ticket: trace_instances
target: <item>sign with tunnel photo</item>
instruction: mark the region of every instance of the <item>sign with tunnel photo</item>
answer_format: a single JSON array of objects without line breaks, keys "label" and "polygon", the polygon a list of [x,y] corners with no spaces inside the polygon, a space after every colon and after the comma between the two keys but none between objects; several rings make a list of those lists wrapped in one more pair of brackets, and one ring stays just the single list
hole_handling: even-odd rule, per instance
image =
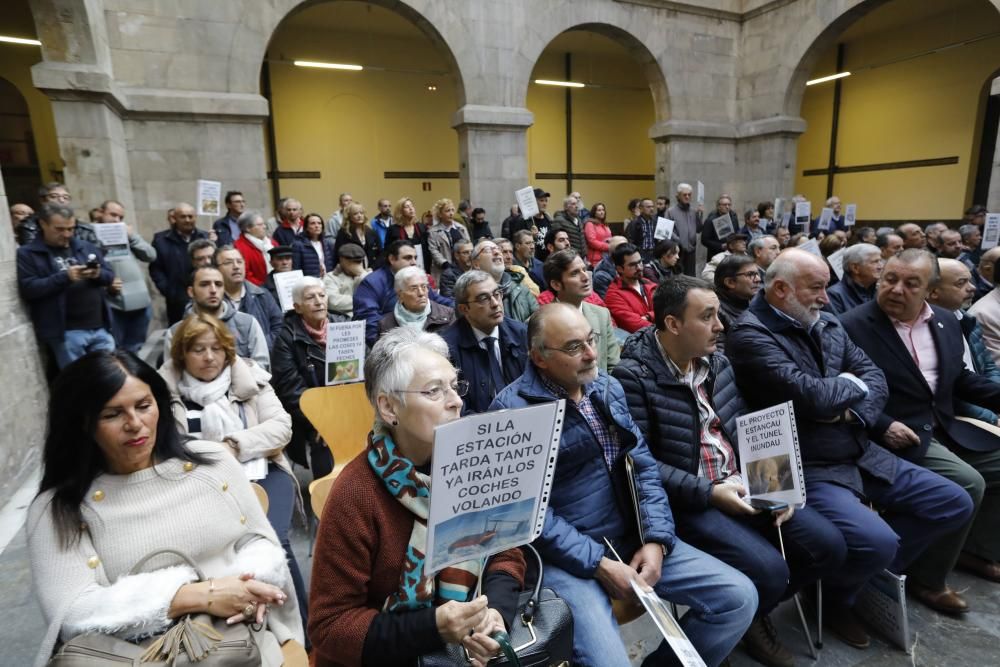
[{"label": "sign with tunnel photo", "polygon": [[805,487],[793,405],[790,401],[736,418],[741,473],[747,487],[748,497],[784,502],[799,507],[805,505]]}]

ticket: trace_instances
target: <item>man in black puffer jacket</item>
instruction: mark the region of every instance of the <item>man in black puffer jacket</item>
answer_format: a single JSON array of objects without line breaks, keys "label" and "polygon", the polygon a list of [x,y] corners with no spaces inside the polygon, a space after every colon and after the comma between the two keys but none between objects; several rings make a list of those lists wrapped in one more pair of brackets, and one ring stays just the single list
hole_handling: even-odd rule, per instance
[{"label": "man in black puffer jacket", "polygon": [[[744,636],[745,646],[754,658],[768,665],[794,666],[794,657],[781,644],[767,616],[783,599],[841,567],[847,551],[839,529],[809,506],[774,516],[753,510],[741,497],[747,495],[739,471],[735,418],[746,411],[728,360],[714,349],[722,328],[718,315],[720,302],[707,281],[682,275],[660,284],[654,295],[655,326],[642,329],[627,340],[621,364],[613,373],[623,386],[630,412],[649,443],[674,513],[678,534],[685,540],[743,572],[756,586],[760,602],[757,617]],[[772,523],[782,523],[787,566],[778,549],[778,535]]]},{"label": "man in black puffer jacket", "polygon": [[[852,610],[856,597],[869,578],[885,568],[897,573],[905,572],[930,544],[966,523],[972,515],[972,501],[959,485],[899,457],[869,440],[869,432],[882,415],[889,394],[884,373],[852,342],[836,317],[822,310],[828,302],[825,290],[830,271],[821,257],[793,248],[782,253],[767,270],[764,290],[758,293],[728,335],[727,353],[735,371],[737,385],[753,410],[792,400],[809,505],[838,526],[847,544],[847,557],[842,568],[824,580],[825,620],[847,643],[862,649],[870,643],[866,629],[856,619]],[[868,503],[885,513],[871,512]]]}]

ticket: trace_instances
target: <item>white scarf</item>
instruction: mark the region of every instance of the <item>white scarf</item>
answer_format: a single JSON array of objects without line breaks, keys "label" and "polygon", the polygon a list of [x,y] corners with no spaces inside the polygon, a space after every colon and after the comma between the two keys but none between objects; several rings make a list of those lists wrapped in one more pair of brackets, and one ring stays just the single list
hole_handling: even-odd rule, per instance
[{"label": "white scarf", "polygon": [[272,272],[273,268],[270,263],[270,256],[268,251],[272,246],[269,238],[259,239],[249,234],[244,233],[244,237],[253,245],[254,245],[261,254],[264,260],[265,267],[268,274]]},{"label": "white scarf", "polygon": [[209,382],[205,382],[190,375],[187,371],[183,372],[178,388],[181,398],[202,406],[201,419],[201,438],[208,441],[221,442],[227,435],[245,429],[237,406],[231,403],[228,396],[231,386],[231,366],[226,366],[217,378]]}]

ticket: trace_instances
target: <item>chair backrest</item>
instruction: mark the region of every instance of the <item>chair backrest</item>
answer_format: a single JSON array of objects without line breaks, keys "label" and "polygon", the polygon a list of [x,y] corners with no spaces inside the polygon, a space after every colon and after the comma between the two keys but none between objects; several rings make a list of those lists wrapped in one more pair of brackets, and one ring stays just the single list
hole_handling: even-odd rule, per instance
[{"label": "chair backrest", "polygon": [[367,444],[367,436],[373,426],[374,412],[365,394],[363,382],[349,384],[307,389],[300,397],[300,406],[303,413],[325,441],[333,456],[336,467],[340,468],[364,450]]},{"label": "chair backrest", "polygon": [[268,512],[269,506],[269,499],[265,489],[255,482],[251,482],[251,486],[265,514]]}]

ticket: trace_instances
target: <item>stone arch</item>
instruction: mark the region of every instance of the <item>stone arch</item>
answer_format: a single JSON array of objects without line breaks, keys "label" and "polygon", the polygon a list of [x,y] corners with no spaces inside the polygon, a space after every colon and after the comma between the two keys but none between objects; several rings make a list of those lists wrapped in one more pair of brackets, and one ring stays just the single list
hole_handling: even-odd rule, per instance
[{"label": "stone arch", "polygon": [[[233,92],[258,93],[260,69],[273,36],[287,18],[303,9],[339,0],[276,0],[257,12],[246,12],[242,14],[230,48],[229,73]],[[452,44],[464,44],[456,21],[449,21],[443,9],[434,9],[433,3],[428,0],[415,0],[408,2],[397,0],[363,0],[367,3],[388,9],[407,19],[418,27],[449,64],[449,72],[455,86],[458,108],[465,104],[465,83],[467,79],[452,49]]]},{"label": "stone arch", "polygon": [[666,77],[657,59],[642,40],[634,33],[621,27],[603,22],[580,22],[562,27],[551,33],[548,39],[540,40],[529,40],[526,46],[530,51],[522,49],[522,55],[530,64],[526,71],[517,72],[515,85],[520,92],[520,97],[514,101],[516,106],[525,107],[531,73],[542,54],[551,42],[558,36],[571,30],[590,31],[606,37],[623,46],[641,68],[649,86],[653,101],[656,122],[666,120],[669,116],[669,90]]},{"label": "stone arch", "polygon": [[29,0],[38,38],[42,43],[41,47],[44,61],[86,66],[105,72],[111,72],[111,60],[103,11],[100,0]]}]

